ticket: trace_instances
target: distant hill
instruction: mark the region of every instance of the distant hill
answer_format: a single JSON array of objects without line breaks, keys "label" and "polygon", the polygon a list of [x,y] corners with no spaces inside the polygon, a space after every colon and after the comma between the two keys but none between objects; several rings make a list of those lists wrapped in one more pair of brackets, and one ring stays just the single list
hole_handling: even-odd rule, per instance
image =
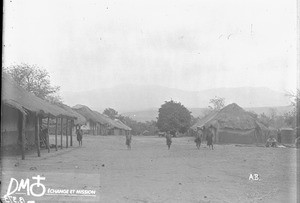
[{"label": "distant hill", "polygon": [[[147,121],[156,120],[156,119],[158,116],[158,109],[150,109],[152,110],[139,111],[123,113],[122,115],[131,117],[133,119],[137,121],[143,122]],[[292,107],[290,106],[280,106],[278,107],[259,107],[243,108],[247,111],[252,111],[259,115],[260,114],[264,113],[269,116],[271,113],[272,109],[274,109],[278,115],[282,115],[292,110]],[[194,117],[200,117],[200,118],[204,116],[204,111],[207,109],[203,108],[192,108],[190,109],[189,109]]]},{"label": "distant hill", "polygon": [[143,111],[146,113],[140,113],[141,117],[146,116],[142,119],[152,118],[156,116],[150,111],[144,110],[146,109],[150,110],[157,109],[166,101],[172,99],[175,101],[179,101],[188,108],[206,108],[209,104],[209,100],[215,96],[224,97],[227,104],[234,102],[243,107],[274,106],[287,106],[290,102],[288,98],[282,93],[267,88],[259,87],[224,88],[213,89],[201,91],[188,91],[152,85],[153,86],[127,85],[122,85],[106,89],[99,89],[81,92],[62,92],[63,101],[69,105],[73,106],[79,103],[87,106],[94,110],[102,112],[105,108],[110,107],[121,113],[128,112],[136,112]]}]

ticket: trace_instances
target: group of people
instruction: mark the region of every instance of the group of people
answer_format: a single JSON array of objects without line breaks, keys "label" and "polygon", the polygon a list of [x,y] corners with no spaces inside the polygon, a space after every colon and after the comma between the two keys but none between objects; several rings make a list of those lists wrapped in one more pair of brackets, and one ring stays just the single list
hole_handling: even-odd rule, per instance
[{"label": "group of people", "polygon": [[275,137],[276,136],[271,136],[267,139],[266,143],[266,147],[277,147],[279,143],[280,145],[281,141],[281,133],[279,129],[277,131],[277,141]]},{"label": "group of people", "polygon": [[196,145],[197,149],[200,149],[201,143],[205,136],[206,139],[207,145],[208,146],[210,150],[211,148],[213,151],[213,128],[211,125],[207,130],[204,125],[203,127],[197,130],[195,140]]},{"label": "group of people", "polygon": [[[213,128],[211,125],[208,129],[204,126],[201,128],[197,129],[195,138],[194,142],[195,141],[197,149],[200,149],[201,144],[204,139],[206,139],[207,144],[208,148],[213,150]],[[266,143],[266,147],[277,147],[278,143],[281,143],[281,133],[279,129],[277,132],[277,141],[274,136],[269,137]],[[170,148],[172,143],[172,139],[173,135],[168,130],[165,134],[164,132],[166,139],[166,144],[168,148],[169,150]],[[83,132],[80,128],[76,130],[77,140],[79,142],[79,146],[82,146],[82,142]],[[125,144],[127,145],[127,149],[131,149],[132,136],[131,134],[127,134],[126,136],[126,140]]]},{"label": "group of people", "polygon": [[[210,147],[208,148],[213,150],[213,137],[212,126],[206,130],[204,126],[197,131],[195,139],[196,146],[199,150],[200,149],[201,143],[204,138],[204,133],[206,136],[207,145]],[[166,140],[166,144],[168,148],[168,151],[170,148],[172,143],[172,139],[173,135],[169,132],[171,131],[167,131],[165,134],[164,132]],[[130,150],[131,148],[132,135],[131,134],[127,134],[129,135],[126,135],[126,140],[125,144],[126,144],[128,149]]]}]

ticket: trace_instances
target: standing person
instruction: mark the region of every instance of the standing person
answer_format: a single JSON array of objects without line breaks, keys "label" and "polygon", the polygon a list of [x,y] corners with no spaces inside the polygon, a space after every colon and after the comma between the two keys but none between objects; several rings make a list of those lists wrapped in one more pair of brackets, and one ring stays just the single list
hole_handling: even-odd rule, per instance
[{"label": "standing person", "polygon": [[213,151],[213,139],[212,126],[208,129],[208,130],[206,138],[207,142],[208,147],[209,145],[209,150],[211,146]]},{"label": "standing person", "polygon": [[127,149],[131,150],[131,146],[132,136],[129,132],[127,135],[126,133],[126,141]]},{"label": "standing person", "polygon": [[80,127],[76,130],[77,138],[78,143],[79,141],[79,146],[82,146],[82,142],[83,132],[81,128]]},{"label": "standing person", "polygon": [[172,142],[172,134],[171,136],[170,131],[167,131],[166,138],[166,143],[168,147],[169,150]]},{"label": "standing person", "polygon": [[202,136],[203,134],[202,129],[199,129],[198,131],[197,129],[195,141],[196,145],[197,148],[200,149]]}]

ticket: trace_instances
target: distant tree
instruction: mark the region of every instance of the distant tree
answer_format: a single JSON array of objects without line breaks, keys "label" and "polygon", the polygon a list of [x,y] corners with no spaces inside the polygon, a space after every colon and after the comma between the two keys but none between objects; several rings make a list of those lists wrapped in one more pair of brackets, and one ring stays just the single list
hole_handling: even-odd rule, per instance
[{"label": "distant tree", "polygon": [[272,123],[271,118],[269,117],[264,113],[263,113],[259,115],[259,119],[265,126],[270,127]]},{"label": "distant tree", "polygon": [[167,101],[160,107],[159,112],[157,123],[157,126],[159,130],[164,132],[169,131],[170,131],[174,136],[176,132],[185,133],[189,128],[191,124],[191,112],[184,106],[180,103],[174,102],[172,99],[171,101]]},{"label": "distant tree", "polygon": [[290,113],[294,114],[294,116],[298,115],[299,117],[300,109],[300,91],[298,88],[296,93],[291,92],[286,95],[289,96],[291,100],[291,105],[294,107],[292,112]]},{"label": "distant tree", "polygon": [[10,75],[15,81],[15,82],[29,92],[33,93],[34,94],[38,97],[42,99],[47,100],[51,102],[53,101],[61,103],[62,102],[60,97],[58,94],[60,87],[58,86],[52,86],[50,83],[50,78],[49,74],[46,70],[41,68],[36,65],[31,65],[24,63],[22,63],[22,64],[10,66],[4,69],[4,72]]},{"label": "distant tree", "polygon": [[111,118],[112,119],[114,119],[118,117],[118,112],[115,110],[111,108],[107,108],[103,111],[103,115],[104,114]]},{"label": "distant tree", "polygon": [[210,109],[214,111],[218,111],[224,107],[225,105],[225,98],[223,98],[215,96],[213,99],[210,99],[209,104],[211,104],[211,106],[209,106]]},{"label": "distant tree", "polygon": [[273,122],[276,118],[278,113],[277,114],[277,109],[275,108],[269,108],[271,120],[272,118]]},{"label": "distant tree", "polygon": [[291,101],[291,105],[293,106],[293,110],[287,114],[285,114],[285,122],[293,125],[293,127],[296,127],[296,136],[299,137],[300,135],[300,89],[297,89],[296,93],[290,92],[286,94],[286,95],[290,97]]},{"label": "distant tree", "polygon": [[259,121],[263,123],[264,125],[268,127],[272,127],[276,129],[278,129],[284,127],[292,127],[286,121],[286,119],[284,115],[278,115],[276,112],[278,111],[271,111],[270,114],[270,116],[268,116],[263,113],[258,116]]},{"label": "distant tree", "polygon": [[191,126],[192,126],[197,123],[197,122],[200,118],[199,117],[195,117],[191,115]]},{"label": "distant tree", "polygon": [[285,124],[289,127],[290,127],[294,128],[296,125],[296,117],[294,113],[294,111],[290,111],[288,112],[283,115]]}]

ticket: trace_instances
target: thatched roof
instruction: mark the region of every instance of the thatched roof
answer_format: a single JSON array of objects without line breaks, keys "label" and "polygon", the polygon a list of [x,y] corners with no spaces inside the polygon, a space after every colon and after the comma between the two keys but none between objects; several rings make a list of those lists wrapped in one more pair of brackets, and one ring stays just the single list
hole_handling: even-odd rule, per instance
[{"label": "thatched roof", "polygon": [[74,110],[83,116],[88,120],[90,120],[96,123],[99,123],[103,125],[108,125],[110,129],[111,128],[115,128],[127,130],[131,130],[131,129],[120,121],[116,119],[117,120],[113,120],[107,116],[96,111],[91,110],[89,107],[83,105],[79,105],[79,104],[75,106],[74,105],[73,110]]},{"label": "thatched roof", "polygon": [[100,119],[98,115],[88,107],[84,105],[77,105],[72,108],[74,110],[78,113],[85,117],[86,120],[89,120],[95,123],[99,123],[103,125],[106,123],[104,120]]},{"label": "thatched roof", "polygon": [[115,128],[127,130],[131,130],[131,128],[127,126],[119,120],[118,119],[114,119],[114,120],[108,117],[108,116],[95,111],[96,114],[108,124],[110,128]]},{"label": "thatched roof", "polygon": [[216,116],[218,112],[213,112],[207,115],[203,118],[197,121],[198,122],[191,127],[191,128],[195,130],[197,130],[197,128],[200,128],[204,126],[208,123]]},{"label": "thatched roof", "polygon": [[212,125],[212,126],[220,128],[238,129],[241,130],[248,130],[257,128],[257,126],[262,128],[264,125],[260,123],[241,107],[234,103],[233,103],[224,107],[224,108],[217,112],[213,112],[203,119],[202,119],[194,125],[191,127],[194,129],[198,128],[196,127],[208,126]]},{"label": "thatched roof", "polygon": [[121,129],[123,128],[119,125],[112,119],[106,115],[104,114],[102,114],[103,118],[107,121],[110,129],[114,128],[118,128]]},{"label": "thatched roof", "polygon": [[76,118],[73,114],[71,114],[63,109],[46,101],[39,98],[33,94],[28,92],[17,84],[11,77],[4,73],[2,75],[2,104],[4,104],[21,111],[22,112],[26,114],[28,111],[32,112],[37,113],[42,116],[46,116],[55,117],[59,116],[73,118],[77,119]]},{"label": "thatched roof", "polygon": [[109,125],[110,123],[110,121],[102,114],[96,111],[93,111],[95,115],[96,115],[99,120],[101,120],[102,123]]},{"label": "thatched roof", "polygon": [[117,119],[113,120],[121,127],[119,128],[130,131],[131,129],[131,128],[124,124],[124,123]]},{"label": "thatched roof", "polygon": [[87,120],[86,121],[85,117],[78,113],[70,107],[64,104],[58,104],[58,106],[62,108],[74,116],[77,117],[77,118],[74,123],[76,125],[82,125],[86,124]]}]

